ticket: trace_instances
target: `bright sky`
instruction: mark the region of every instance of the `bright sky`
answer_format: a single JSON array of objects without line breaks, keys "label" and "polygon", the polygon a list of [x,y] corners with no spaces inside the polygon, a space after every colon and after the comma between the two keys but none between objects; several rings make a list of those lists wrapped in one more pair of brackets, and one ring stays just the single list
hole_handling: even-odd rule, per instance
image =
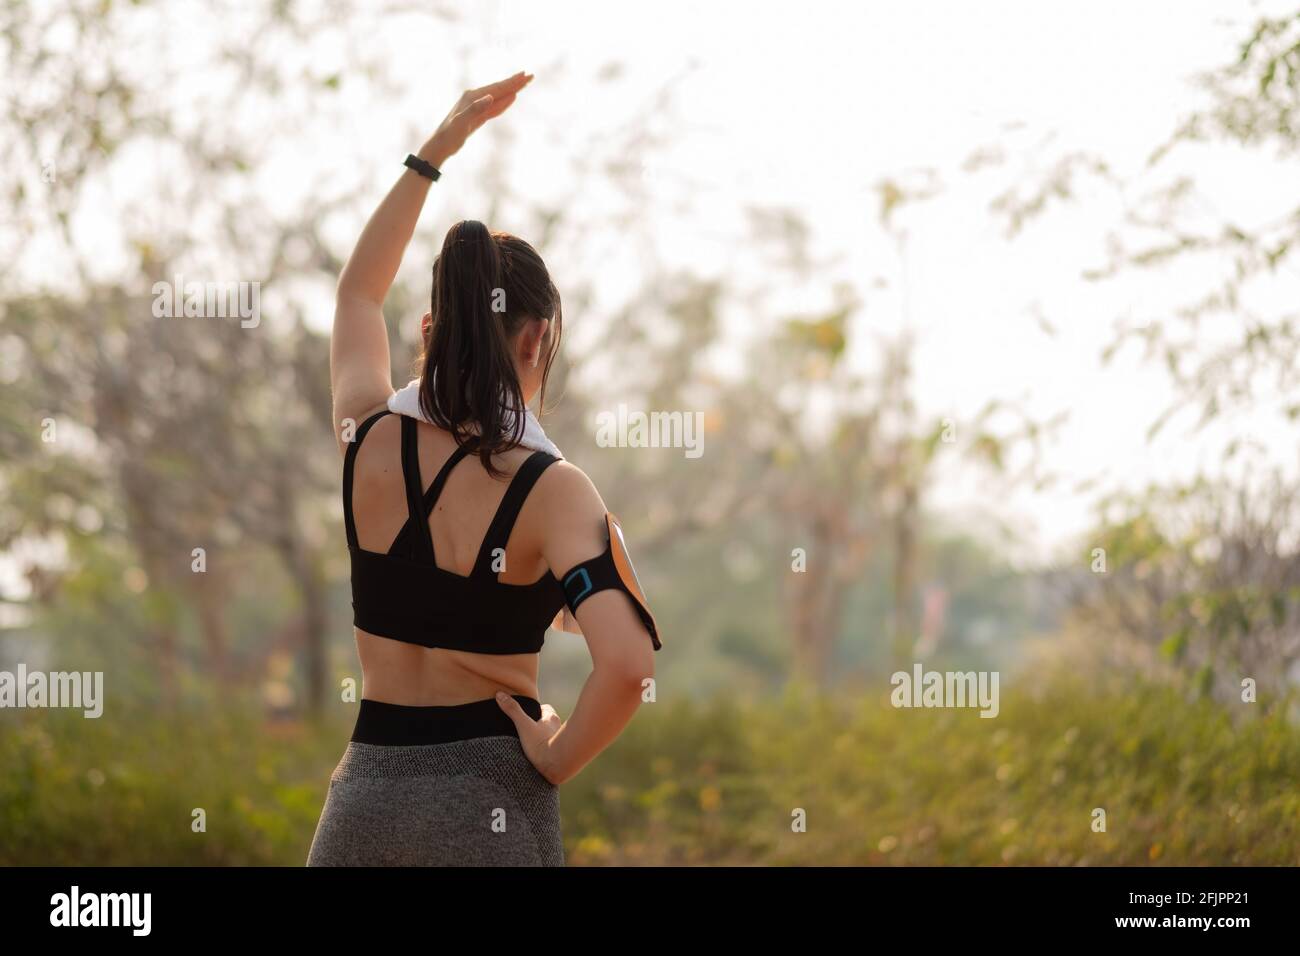
[{"label": "bright sky", "polygon": [[[507,36],[483,58],[488,75],[546,62],[561,52],[569,62],[616,60],[627,65],[629,81],[650,87],[678,75],[678,143],[656,173],[670,183],[674,174],[709,184],[694,205],[708,225],[698,241],[667,218],[664,243],[692,262],[734,262],[714,237],[748,204],[787,204],[808,220],[819,253],[840,261],[819,274],[824,287],[792,290],[792,310],[826,303],[833,280],[848,275],[868,297],[863,319],[872,328],[894,329],[906,320],[919,335],[916,394],[923,412],[969,416],[991,397],[1020,398],[1040,419],[1065,408],[1072,413],[1044,462],[1066,480],[1049,492],[991,496],[989,481],[965,469],[944,469],[933,499],[959,521],[986,510],[1010,520],[1024,533],[1022,556],[1048,554],[1090,525],[1092,496],[1074,491],[1075,482],[1100,476],[1103,488],[1183,475],[1217,462],[1226,430],[1194,436],[1177,427],[1152,448],[1143,433],[1171,395],[1162,369],[1136,361],[1136,350],[1105,370],[1098,359],[1118,320],[1142,321],[1186,296],[1187,277],[1135,277],[1102,290],[1079,279],[1082,268],[1103,262],[1105,234],[1123,211],[1113,190],[1082,181],[1080,200],[1008,242],[988,209],[989,199],[1021,172],[1044,171],[1049,161],[1075,149],[1100,154],[1119,176],[1137,174],[1151,151],[1198,101],[1193,78],[1230,60],[1242,35],[1261,12],[1290,11],[1288,5],[1169,2],[1068,4],[1040,2],[752,5],[672,3],[636,8],[610,4],[575,5],[573,16],[543,16],[540,6],[501,4]],[[1282,196],[1297,197],[1293,171],[1280,164],[1262,166],[1220,150],[1169,167],[1194,172],[1213,207],[1241,212],[1243,224],[1275,216]],[[899,219],[908,232],[906,271],[877,227],[876,183],[885,177],[924,183],[920,168],[932,168],[945,187],[941,197]],[[978,148],[1000,145],[1008,163],[985,176],[964,174],[960,165]],[[618,101],[582,98],[587,114],[557,107],[577,127],[611,121]],[[542,75],[537,110],[549,112],[575,92],[548,88]],[[1269,422],[1234,422],[1268,436]],[[1277,302],[1298,292],[1294,281],[1279,288]],[[871,292],[876,276],[895,291]],[[1044,333],[1036,312],[1058,331]]]},{"label": "bright sky", "polygon": [[[739,286],[764,279],[765,257],[748,246],[746,208],[791,207],[809,223],[814,251],[827,260],[807,286],[789,289],[781,304],[794,313],[829,305],[834,282],[848,279],[865,299],[859,363],[872,360],[870,331],[911,327],[918,336],[915,395],[924,414],[970,416],[992,397],[1019,399],[1041,420],[1064,408],[1072,413],[1044,463],[1067,480],[1052,490],[1005,495],[968,469],[943,468],[931,500],[957,521],[994,513],[1021,529],[1020,557],[1049,555],[1089,524],[1092,498],[1072,485],[1094,476],[1111,486],[1182,474],[1216,461],[1224,437],[1176,431],[1150,450],[1143,433],[1170,395],[1161,368],[1127,358],[1104,370],[1098,357],[1122,315],[1138,320],[1182,300],[1188,277],[1138,278],[1102,288],[1082,282],[1080,271],[1102,263],[1106,233],[1122,212],[1113,190],[1080,182],[1082,196],[1009,241],[988,203],[1001,189],[1075,149],[1101,154],[1119,175],[1137,174],[1149,153],[1196,103],[1195,74],[1227,63],[1244,31],[1263,12],[1288,11],[1287,3],[1142,2],[856,3],[695,3],[508,3],[476,4],[456,23],[407,16],[313,40],[314,46],[283,51],[322,77],[333,71],[346,41],[380,52],[395,88],[376,102],[374,88],[346,78],[330,103],[284,101],[278,105],[300,128],[285,131],[262,175],[267,208],[286,213],[311,197],[300,164],[374,170],[376,202],[417,134],[437,121],[464,83],[457,51],[468,49],[476,84],[528,68],[539,77],[508,116],[513,185],[529,194],[596,208],[610,196],[569,192],[568,159],[611,131],[640,123],[673,142],[651,158],[652,199],[640,213],[663,258],[705,274],[727,271]],[[1214,209],[1231,209],[1249,225],[1298,192],[1290,169],[1214,152],[1189,161]],[[602,247],[546,250],[555,275],[598,274],[605,305],[616,303],[638,273],[637,249]],[[469,182],[497,141],[484,136],[455,158],[424,218],[431,230],[481,212],[482,195]],[[928,167],[942,187],[939,197],[899,214],[907,249],[905,268],[879,222],[875,184],[886,178],[922,183]],[[188,60],[216,30],[239,31],[239,19],[226,14],[218,25],[203,3],[166,8],[168,47]],[[113,197],[87,235],[114,228],[122,196],[154,183],[144,162],[116,168]],[[200,103],[213,78],[191,67],[159,94]],[[961,164],[977,149],[1001,146],[1006,162],[975,174]],[[668,83],[676,106],[665,116],[654,109],[656,95]],[[623,65],[617,83],[594,82],[610,62]],[[730,328],[745,328],[745,309],[728,308]],[[1299,290],[1283,282],[1276,291],[1279,303]],[[1235,425],[1271,434],[1263,420]],[[359,221],[331,224],[354,233]],[[1057,332],[1045,333],[1035,311]]]}]

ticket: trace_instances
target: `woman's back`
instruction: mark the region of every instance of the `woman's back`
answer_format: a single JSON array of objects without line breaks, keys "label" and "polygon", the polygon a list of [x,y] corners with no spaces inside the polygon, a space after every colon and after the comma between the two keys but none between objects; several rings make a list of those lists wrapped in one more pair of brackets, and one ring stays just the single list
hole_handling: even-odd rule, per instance
[{"label": "woman's back", "polygon": [[[376,635],[356,626],[355,633],[362,667],[363,696],[413,706],[452,705],[492,696],[497,690],[536,698],[539,654],[535,652],[507,653],[463,649],[469,635],[438,635],[459,648],[429,647]],[[427,518],[436,567],[469,581],[489,530],[520,470],[534,453],[520,446],[493,459],[503,476],[490,477],[475,455],[465,455],[452,466]],[[388,553],[410,518],[402,458],[402,426],[398,415],[386,415],[374,423],[357,449],[353,472],[352,507],[359,549],[374,553]],[[514,597],[517,591],[546,582],[551,572],[542,555],[545,484],[549,469],[545,469],[525,496],[500,553],[488,552],[505,600]],[[422,422],[414,424],[421,491],[425,493],[456,452],[457,445],[448,432]],[[415,602],[438,600],[432,589],[405,595],[405,600]],[[466,608],[471,614],[490,615],[494,607]],[[474,602],[482,592],[473,591],[453,599]]]}]

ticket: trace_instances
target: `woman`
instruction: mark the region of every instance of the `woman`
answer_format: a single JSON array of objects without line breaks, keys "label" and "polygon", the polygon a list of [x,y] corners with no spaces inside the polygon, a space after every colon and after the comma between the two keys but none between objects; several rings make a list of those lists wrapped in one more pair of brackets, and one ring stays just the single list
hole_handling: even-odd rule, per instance
[{"label": "woman", "polygon": [[[637,709],[660,642],[612,516],[584,472],[553,455],[524,447],[528,403],[543,392],[561,333],[560,299],[539,255],[525,241],[469,221],[453,225],[434,264],[431,311],[425,315],[418,417],[392,414],[389,348],[381,307],[438,171],[476,129],[508,108],[533,76],[524,73],[463,95],[371,217],[339,279],[331,355],[334,420],[344,467],[345,521],[351,558],[355,632],[364,689],[352,740],[334,773],[307,865],[563,865],[557,790],[617,737]],[[538,701],[538,655],[547,625],[564,621],[584,635],[594,664],[569,721]]]}]

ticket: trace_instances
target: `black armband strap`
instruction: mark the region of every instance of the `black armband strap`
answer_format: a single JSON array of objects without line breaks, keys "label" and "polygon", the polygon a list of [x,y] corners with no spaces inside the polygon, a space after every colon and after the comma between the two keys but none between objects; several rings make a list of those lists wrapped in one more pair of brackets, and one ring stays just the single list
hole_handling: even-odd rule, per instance
[{"label": "black armband strap", "polygon": [[588,597],[602,590],[619,589],[629,596],[638,615],[647,628],[656,651],[662,647],[655,622],[629,557],[618,520],[614,515],[606,513],[608,540],[606,550],[600,555],[584,562],[573,568],[560,579],[568,607],[575,615],[578,608]]}]

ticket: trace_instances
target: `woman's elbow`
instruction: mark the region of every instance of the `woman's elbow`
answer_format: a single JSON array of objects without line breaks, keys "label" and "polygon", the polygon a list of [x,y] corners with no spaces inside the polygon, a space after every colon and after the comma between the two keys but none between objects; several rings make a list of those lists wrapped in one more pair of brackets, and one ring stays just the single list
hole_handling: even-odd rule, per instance
[{"label": "woman's elbow", "polygon": [[618,653],[595,661],[593,665],[611,680],[627,686],[629,690],[638,692],[646,686],[646,682],[653,679],[655,670],[653,649],[647,641],[645,648],[626,647]]}]

